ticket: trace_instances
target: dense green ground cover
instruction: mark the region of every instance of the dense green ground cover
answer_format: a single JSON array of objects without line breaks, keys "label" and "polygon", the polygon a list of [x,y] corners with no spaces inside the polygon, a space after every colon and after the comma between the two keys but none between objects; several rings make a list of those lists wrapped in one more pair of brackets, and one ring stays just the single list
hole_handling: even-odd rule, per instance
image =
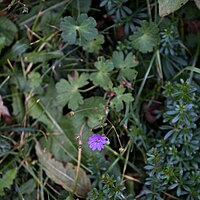
[{"label": "dense green ground cover", "polygon": [[192,1],[186,0],[114,0],[84,0],[14,1],[0,0],[0,200],[21,199],[29,200],[68,199],[110,200],[125,199],[157,200],[168,199],[182,199],[193,200],[200,199],[200,119],[200,70],[199,66],[200,42],[200,23],[199,0]]}]

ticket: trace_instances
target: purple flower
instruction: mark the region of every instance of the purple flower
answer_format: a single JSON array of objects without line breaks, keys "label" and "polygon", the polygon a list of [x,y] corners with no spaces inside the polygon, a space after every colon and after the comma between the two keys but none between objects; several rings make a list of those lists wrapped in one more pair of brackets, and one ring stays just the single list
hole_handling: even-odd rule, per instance
[{"label": "purple flower", "polygon": [[90,137],[89,138],[88,143],[90,147],[93,151],[96,149],[98,149],[100,152],[102,148],[103,150],[105,143],[106,145],[106,137],[104,136],[99,135],[101,134],[94,134]]}]

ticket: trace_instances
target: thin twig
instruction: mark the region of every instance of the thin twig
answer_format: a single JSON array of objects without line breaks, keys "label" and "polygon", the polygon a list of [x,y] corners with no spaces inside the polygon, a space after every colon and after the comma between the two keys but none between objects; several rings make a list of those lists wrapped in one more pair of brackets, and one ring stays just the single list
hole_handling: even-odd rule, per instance
[{"label": "thin twig", "polygon": [[140,180],[128,175],[124,175],[125,178],[133,181],[138,183],[142,183]]}]

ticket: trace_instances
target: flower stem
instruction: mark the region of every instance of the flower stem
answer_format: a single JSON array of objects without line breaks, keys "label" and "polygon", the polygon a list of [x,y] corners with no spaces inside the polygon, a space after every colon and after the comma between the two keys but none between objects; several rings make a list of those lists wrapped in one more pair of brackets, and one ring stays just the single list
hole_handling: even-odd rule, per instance
[{"label": "flower stem", "polygon": [[97,87],[98,86],[93,86],[84,90],[81,90],[79,89],[80,92],[87,92]]},{"label": "flower stem", "polygon": [[78,161],[76,170],[76,174],[75,178],[72,192],[73,194],[75,193],[78,181],[78,178],[80,169],[81,159],[82,145],[82,135],[85,124],[85,122],[81,127],[79,135],[79,139],[78,154]]}]

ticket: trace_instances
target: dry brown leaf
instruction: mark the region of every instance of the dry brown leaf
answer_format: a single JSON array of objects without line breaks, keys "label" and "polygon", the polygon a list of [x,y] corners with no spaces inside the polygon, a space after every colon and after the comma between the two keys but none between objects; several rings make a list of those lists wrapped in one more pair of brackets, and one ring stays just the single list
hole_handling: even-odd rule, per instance
[{"label": "dry brown leaf", "polygon": [[9,111],[7,107],[5,106],[4,105],[3,100],[1,94],[0,97],[0,119],[1,117],[2,116],[6,124],[11,124],[13,120],[12,116],[11,116]]}]

